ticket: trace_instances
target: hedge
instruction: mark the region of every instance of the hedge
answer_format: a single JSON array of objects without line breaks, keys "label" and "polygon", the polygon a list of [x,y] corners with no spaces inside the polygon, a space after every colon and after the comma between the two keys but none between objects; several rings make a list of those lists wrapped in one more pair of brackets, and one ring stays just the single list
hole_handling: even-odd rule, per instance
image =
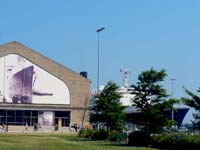
[{"label": "hedge", "polygon": [[106,140],[119,142],[126,141],[126,134],[118,131],[111,131],[109,132],[103,129],[97,130],[85,129],[81,129],[78,134],[80,138],[81,137],[88,138],[92,140]]},{"label": "hedge", "polygon": [[195,150],[200,149],[200,135],[189,135],[182,133],[170,133],[168,134],[163,134],[151,137],[151,147],[162,149],[171,150],[182,150],[186,149]]}]

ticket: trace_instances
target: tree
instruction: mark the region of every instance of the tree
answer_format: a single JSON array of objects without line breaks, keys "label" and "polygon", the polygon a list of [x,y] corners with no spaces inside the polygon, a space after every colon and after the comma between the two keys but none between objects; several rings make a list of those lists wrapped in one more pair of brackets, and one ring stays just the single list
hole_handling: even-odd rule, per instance
[{"label": "tree", "polygon": [[166,91],[160,83],[162,81],[164,81],[164,79],[167,75],[165,71],[165,70],[156,71],[155,69],[151,68],[152,69],[142,72],[138,77],[138,82],[134,85],[132,85],[134,97],[133,100],[133,107],[134,105],[139,113],[135,113],[134,116],[138,119],[135,119],[137,123],[144,126],[146,130],[144,130],[148,133],[150,133],[158,131],[164,126],[169,125],[169,120],[165,114],[165,110],[172,110],[173,106],[173,104],[177,102],[178,101],[174,99],[166,100],[169,95],[168,96]]},{"label": "tree", "polygon": [[112,82],[108,82],[108,83],[100,94],[96,94],[94,98],[94,103],[91,109],[90,120],[93,123],[99,123],[103,124],[107,127],[107,131],[112,130],[121,130],[123,127],[124,123],[124,119],[125,115],[124,111],[123,111],[125,107],[123,106],[122,105],[120,101],[121,96],[118,92],[119,87],[114,83]]},{"label": "tree", "polygon": [[[198,111],[200,111],[200,97],[193,93],[187,89],[183,87],[187,95],[191,97],[189,98],[181,98],[182,102],[187,105],[193,108]],[[193,123],[193,124],[198,126],[199,129],[200,127],[200,119],[199,115],[195,115],[197,116],[194,116],[195,120]],[[200,88],[199,90],[196,91],[199,92],[200,92]]]},{"label": "tree", "polygon": [[[197,109],[195,110],[200,110],[200,97],[196,95],[187,89],[185,87],[184,89],[187,95],[188,95],[192,98],[182,98],[182,101],[187,105],[191,107]],[[199,90],[198,91],[199,93]]]}]

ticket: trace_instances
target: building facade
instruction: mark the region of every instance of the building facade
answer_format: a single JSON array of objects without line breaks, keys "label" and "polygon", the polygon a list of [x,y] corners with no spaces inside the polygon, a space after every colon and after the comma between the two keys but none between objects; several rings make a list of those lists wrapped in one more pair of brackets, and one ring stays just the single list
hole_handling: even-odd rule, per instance
[{"label": "building facade", "polygon": [[90,81],[86,78],[40,54],[25,46],[17,42],[11,42],[0,46],[0,124],[11,126],[33,126],[38,123],[41,126],[52,126],[57,125],[60,127],[66,127],[72,124],[84,125],[89,119],[89,111],[88,111],[90,91]]}]

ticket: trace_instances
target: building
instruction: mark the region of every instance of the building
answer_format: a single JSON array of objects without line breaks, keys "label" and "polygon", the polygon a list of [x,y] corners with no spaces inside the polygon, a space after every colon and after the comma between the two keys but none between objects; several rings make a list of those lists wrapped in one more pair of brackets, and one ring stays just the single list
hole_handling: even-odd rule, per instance
[{"label": "building", "polygon": [[90,81],[86,78],[65,67],[17,42],[11,42],[0,46],[0,117],[0,124],[8,125],[8,129],[12,130],[12,127],[19,128],[26,125],[33,127],[36,124],[43,126],[48,126],[53,127],[54,125],[58,125],[58,127],[67,127],[71,124],[77,124],[81,126],[88,122],[89,118],[88,111],[90,91]]}]

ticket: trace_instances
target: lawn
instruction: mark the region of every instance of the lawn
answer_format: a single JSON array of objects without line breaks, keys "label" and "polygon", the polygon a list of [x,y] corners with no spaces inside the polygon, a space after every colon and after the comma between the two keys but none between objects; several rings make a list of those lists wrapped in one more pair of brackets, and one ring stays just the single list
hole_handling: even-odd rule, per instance
[{"label": "lawn", "polygon": [[115,144],[109,142],[99,141],[89,141],[85,139],[77,137],[76,135],[56,134],[38,134],[35,133],[31,134],[0,134],[0,150],[145,150],[152,150],[149,148],[144,148],[128,147],[123,145]]}]

